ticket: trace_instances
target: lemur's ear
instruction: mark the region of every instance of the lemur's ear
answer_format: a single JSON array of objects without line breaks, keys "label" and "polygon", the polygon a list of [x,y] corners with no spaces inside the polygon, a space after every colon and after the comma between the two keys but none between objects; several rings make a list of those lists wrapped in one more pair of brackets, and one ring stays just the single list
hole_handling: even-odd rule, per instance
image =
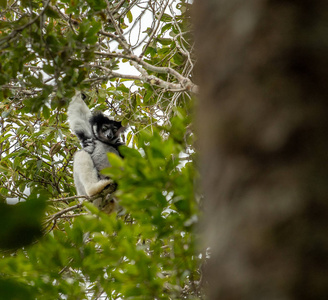
[{"label": "lemur's ear", "polygon": [[86,94],[85,95],[82,91],[81,93],[81,96],[84,101],[87,97]]},{"label": "lemur's ear", "polygon": [[127,129],[127,127],[122,126],[118,129],[117,134],[118,135],[123,134]]},{"label": "lemur's ear", "polygon": [[116,121],[114,120],[112,121],[114,125],[118,128],[122,127],[121,121]]}]

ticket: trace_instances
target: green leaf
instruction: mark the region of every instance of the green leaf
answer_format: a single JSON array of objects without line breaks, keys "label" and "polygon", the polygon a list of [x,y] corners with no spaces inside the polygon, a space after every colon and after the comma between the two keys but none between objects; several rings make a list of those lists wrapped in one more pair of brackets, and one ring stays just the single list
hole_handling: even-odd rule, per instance
[{"label": "green leaf", "polygon": [[113,153],[107,153],[107,156],[111,165],[111,166],[116,167],[122,167],[124,165],[123,162],[122,158],[117,155]]},{"label": "green leaf", "polygon": [[89,7],[96,11],[99,11],[106,8],[107,6],[106,2],[102,0],[87,0],[87,3],[91,6]]},{"label": "green leaf", "polygon": [[40,78],[37,78],[33,76],[30,76],[27,78],[34,87],[43,87],[43,83],[41,79],[40,81]]},{"label": "green leaf", "polygon": [[148,89],[144,97],[144,103],[147,103],[152,95],[153,95],[153,92],[150,88],[149,91]]},{"label": "green leaf", "polygon": [[49,108],[45,105],[44,105],[42,110],[44,118],[47,120],[50,118],[50,112]]},{"label": "green leaf", "polygon": [[161,21],[165,22],[166,23],[170,22],[172,19],[172,17],[168,14],[164,13],[161,19]]},{"label": "green leaf", "polygon": [[162,28],[161,31],[162,35],[163,33],[171,28],[172,28],[172,24],[170,23],[169,24],[165,24]]},{"label": "green leaf", "polygon": [[55,19],[59,19],[60,17],[60,16],[52,7],[48,6],[47,7],[45,11],[45,14],[49,17]]},{"label": "green leaf", "polygon": [[128,132],[126,139],[126,145],[129,145],[131,141],[132,136],[132,132],[130,132],[132,131]]},{"label": "green leaf", "polygon": [[95,44],[93,43],[97,42],[98,38],[97,34],[98,32],[101,28],[101,23],[94,22],[92,27],[87,31],[85,35],[86,39],[86,43]]},{"label": "green leaf", "polygon": [[157,38],[157,40],[160,44],[165,45],[170,45],[172,42],[172,40],[168,38]]},{"label": "green leaf", "polygon": [[55,68],[53,66],[45,64],[44,66],[43,64],[43,71],[50,75],[54,74],[55,70]]},{"label": "green leaf", "polygon": [[176,65],[180,65],[184,62],[185,58],[184,56],[179,53],[177,53],[173,56],[173,60]]},{"label": "green leaf", "polygon": [[9,116],[12,110],[13,109],[8,109],[10,110],[4,110],[1,115],[2,118],[5,118]]},{"label": "green leaf", "polygon": [[140,158],[142,157],[140,153],[140,152],[135,149],[130,148],[123,146],[121,146],[120,149],[120,151],[124,157],[131,157]]},{"label": "green leaf", "polygon": [[133,20],[133,16],[131,12],[131,11],[130,9],[127,13],[127,17],[129,21],[130,24]]}]

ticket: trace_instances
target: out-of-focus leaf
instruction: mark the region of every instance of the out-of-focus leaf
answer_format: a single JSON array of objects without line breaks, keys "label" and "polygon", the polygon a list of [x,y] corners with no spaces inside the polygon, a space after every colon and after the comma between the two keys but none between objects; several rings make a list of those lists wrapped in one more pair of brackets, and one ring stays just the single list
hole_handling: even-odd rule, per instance
[{"label": "out-of-focus leaf", "polygon": [[135,149],[130,148],[122,146],[121,148],[120,146],[120,151],[123,155],[124,156],[134,157],[138,158],[141,157],[141,154]]},{"label": "out-of-focus leaf", "polygon": [[19,299],[23,299],[30,300],[34,299],[31,286],[30,286],[23,284],[17,280],[10,279],[6,278],[1,278],[0,276],[0,289],[1,293],[0,296],[0,300]]},{"label": "out-of-focus leaf", "polygon": [[16,249],[30,244],[42,235],[42,229],[41,222],[45,208],[45,200],[42,196],[38,198],[31,196],[28,201],[19,203],[14,205],[11,205],[0,203],[0,227],[7,230],[0,230],[0,249]]},{"label": "out-of-focus leaf", "polygon": [[45,13],[48,17],[56,19],[60,18],[60,16],[57,11],[55,11],[52,7],[48,6],[45,11]]},{"label": "out-of-focus leaf", "polygon": [[50,118],[50,110],[49,109],[46,105],[42,107],[44,108],[42,109],[44,118],[47,120]]},{"label": "out-of-focus leaf", "polygon": [[4,8],[4,10],[7,6],[7,0],[0,0],[0,7]]},{"label": "out-of-focus leaf", "polygon": [[111,165],[114,167],[121,167],[123,166],[123,162],[122,158],[117,155],[113,153],[107,153],[107,155]]}]

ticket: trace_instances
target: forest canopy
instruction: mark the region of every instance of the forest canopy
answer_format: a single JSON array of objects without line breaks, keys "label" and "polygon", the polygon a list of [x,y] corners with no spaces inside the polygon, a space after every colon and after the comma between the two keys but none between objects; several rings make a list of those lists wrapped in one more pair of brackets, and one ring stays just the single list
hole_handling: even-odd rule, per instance
[{"label": "forest canopy", "polygon": [[[198,177],[194,167],[193,98],[198,89],[193,80],[194,57],[192,29],[190,23],[190,1],[94,0],[24,1],[0,1],[0,132],[0,227],[0,299],[202,299],[200,266],[205,255],[195,248],[194,228],[198,221],[200,196],[193,186]],[[81,147],[77,138],[70,132],[67,120],[67,107],[76,90],[86,93],[86,103],[92,111],[100,110],[120,121],[129,128],[125,135],[124,159],[114,156],[109,157],[112,167],[104,171],[119,185],[115,195],[125,210],[124,214],[104,214],[92,205],[86,197],[77,197],[73,181],[72,168],[73,155]]]}]

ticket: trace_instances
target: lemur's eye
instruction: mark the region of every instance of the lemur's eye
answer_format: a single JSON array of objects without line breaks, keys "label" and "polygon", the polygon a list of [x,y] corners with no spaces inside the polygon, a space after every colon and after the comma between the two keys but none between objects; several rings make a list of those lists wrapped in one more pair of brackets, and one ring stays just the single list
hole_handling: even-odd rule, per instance
[{"label": "lemur's eye", "polygon": [[109,129],[110,127],[111,126],[107,124],[103,124],[102,127],[102,131],[105,131]]}]

